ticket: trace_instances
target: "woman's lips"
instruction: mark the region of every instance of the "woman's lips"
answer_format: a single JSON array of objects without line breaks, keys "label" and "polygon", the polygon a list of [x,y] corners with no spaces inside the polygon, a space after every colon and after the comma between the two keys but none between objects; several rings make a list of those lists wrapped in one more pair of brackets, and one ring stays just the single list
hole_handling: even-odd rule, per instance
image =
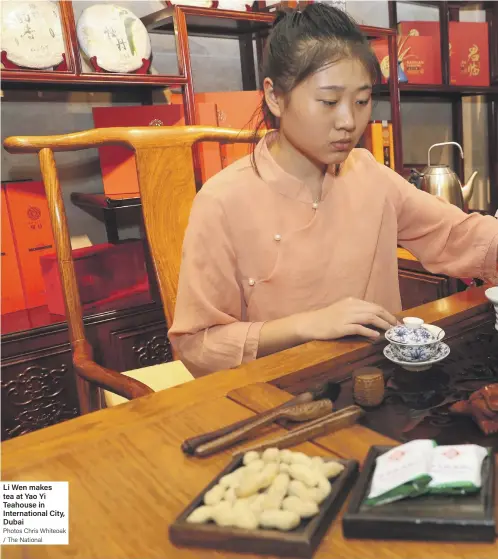
[{"label": "woman's lips", "polygon": [[334,142],[331,144],[333,147],[335,151],[347,151],[351,149],[352,142],[350,141],[345,140],[345,141]]}]

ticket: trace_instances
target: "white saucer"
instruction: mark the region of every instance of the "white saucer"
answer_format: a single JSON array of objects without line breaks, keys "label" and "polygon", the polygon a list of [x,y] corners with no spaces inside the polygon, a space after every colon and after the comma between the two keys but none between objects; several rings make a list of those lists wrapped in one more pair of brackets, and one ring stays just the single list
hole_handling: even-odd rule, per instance
[{"label": "white saucer", "polygon": [[391,361],[399,365],[410,372],[418,372],[427,370],[434,364],[447,357],[450,353],[450,349],[448,345],[443,342],[440,342],[436,356],[430,360],[424,361],[408,362],[400,360],[394,356],[391,345],[386,346],[383,351],[385,357]]}]

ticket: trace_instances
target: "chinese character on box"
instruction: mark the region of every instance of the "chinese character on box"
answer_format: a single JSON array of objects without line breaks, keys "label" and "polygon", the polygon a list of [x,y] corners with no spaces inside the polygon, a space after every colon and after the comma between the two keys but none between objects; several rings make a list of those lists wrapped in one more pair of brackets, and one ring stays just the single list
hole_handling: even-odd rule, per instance
[{"label": "chinese character on box", "polygon": [[489,60],[488,23],[460,22],[450,22],[449,30],[450,44],[450,85],[486,86],[490,86]]}]

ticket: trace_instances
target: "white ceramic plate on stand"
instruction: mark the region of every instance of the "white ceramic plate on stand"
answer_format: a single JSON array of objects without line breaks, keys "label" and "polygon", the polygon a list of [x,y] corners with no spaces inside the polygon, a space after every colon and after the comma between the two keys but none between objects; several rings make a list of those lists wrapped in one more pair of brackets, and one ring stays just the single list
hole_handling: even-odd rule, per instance
[{"label": "white ceramic plate on stand", "polygon": [[46,69],[56,66],[62,62],[65,50],[61,23],[58,6],[55,2],[40,0],[34,2],[22,2],[6,1],[2,2],[1,11],[2,50],[6,51],[7,57],[10,61],[22,67],[34,69]]},{"label": "white ceramic plate on stand", "polygon": [[383,351],[385,357],[391,361],[399,365],[410,372],[419,372],[427,370],[434,364],[446,358],[450,353],[450,349],[448,345],[440,341],[438,351],[435,357],[430,360],[417,362],[412,361],[410,362],[402,361],[394,356],[391,345],[386,346]]},{"label": "white ceramic plate on stand", "polygon": [[77,35],[80,46],[85,56],[89,59],[95,57],[100,68],[110,72],[126,73],[135,71],[142,67],[144,59],[148,60],[151,55],[151,43],[147,30],[141,20],[129,10],[114,4],[95,4],[85,9],[78,20],[77,27]]}]

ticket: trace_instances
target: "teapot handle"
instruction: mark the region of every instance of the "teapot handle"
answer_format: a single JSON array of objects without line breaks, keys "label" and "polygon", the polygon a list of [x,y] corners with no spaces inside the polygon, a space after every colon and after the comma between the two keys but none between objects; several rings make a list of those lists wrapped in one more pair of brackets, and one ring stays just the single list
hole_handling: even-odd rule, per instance
[{"label": "teapot handle", "polygon": [[450,141],[452,142],[449,142],[437,143],[431,146],[428,151],[428,164],[429,168],[431,166],[430,159],[430,154],[431,150],[435,147],[447,145],[454,145],[458,147],[460,151],[461,156],[462,160],[464,157],[463,150],[461,146],[456,142]]}]

